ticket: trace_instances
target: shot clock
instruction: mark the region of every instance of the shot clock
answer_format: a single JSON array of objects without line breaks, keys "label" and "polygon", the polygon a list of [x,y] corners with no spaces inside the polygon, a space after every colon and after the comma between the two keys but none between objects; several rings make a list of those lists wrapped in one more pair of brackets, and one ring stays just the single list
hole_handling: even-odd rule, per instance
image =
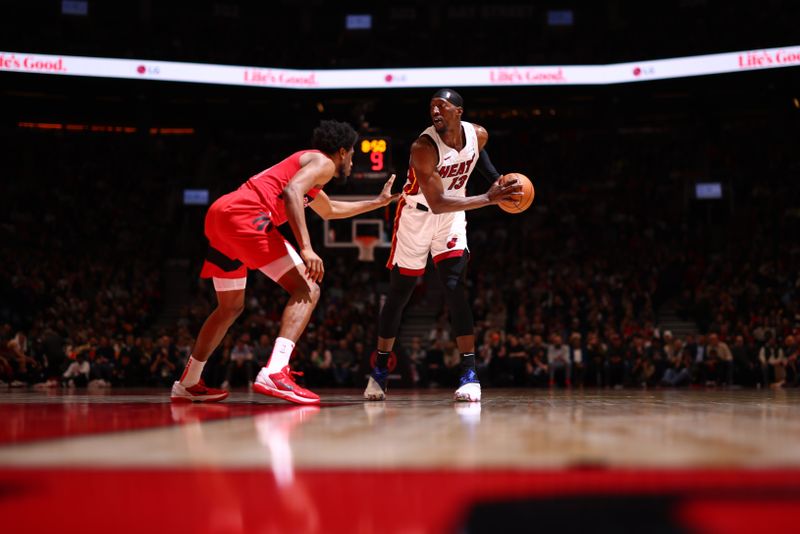
[{"label": "shot clock", "polygon": [[352,176],[356,179],[374,179],[387,180],[392,171],[391,148],[391,140],[386,137],[369,136],[360,138],[355,145],[355,152],[353,158],[353,163]]}]

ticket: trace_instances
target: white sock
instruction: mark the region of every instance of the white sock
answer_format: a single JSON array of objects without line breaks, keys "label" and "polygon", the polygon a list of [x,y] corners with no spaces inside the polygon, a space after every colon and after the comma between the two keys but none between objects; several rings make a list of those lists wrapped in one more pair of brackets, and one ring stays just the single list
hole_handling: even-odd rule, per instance
[{"label": "white sock", "polygon": [[183,374],[180,379],[180,383],[185,387],[190,387],[196,385],[200,380],[203,369],[206,362],[197,360],[190,356]]},{"label": "white sock", "polygon": [[279,336],[276,340],[270,359],[266,367],[268,375],[280,372],[284,367],[288,365],[295,343],[288,339]]}]

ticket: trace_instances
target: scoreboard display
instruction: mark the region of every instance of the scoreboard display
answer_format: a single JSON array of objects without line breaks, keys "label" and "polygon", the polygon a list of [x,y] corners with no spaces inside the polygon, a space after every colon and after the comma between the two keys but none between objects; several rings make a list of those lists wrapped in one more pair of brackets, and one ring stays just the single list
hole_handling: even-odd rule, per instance
[{"label": "scoreboard display", "polygon": [[386,180],[392,172],[391,141],[389,137],[372,136],[360,138],[356,144],[353,159],[352,177],[356,179],[377,180]]}]

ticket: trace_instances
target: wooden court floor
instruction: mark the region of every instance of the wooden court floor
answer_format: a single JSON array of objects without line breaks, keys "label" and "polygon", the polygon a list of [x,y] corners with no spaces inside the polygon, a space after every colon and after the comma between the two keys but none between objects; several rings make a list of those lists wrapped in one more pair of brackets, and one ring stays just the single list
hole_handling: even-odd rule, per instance
[{"label": "wooden court floor", "polygon": [[[494,532],[560,531],[622,531],[630,521],[633,531],[700,532],[733,532],[738,528],[768,520],[772,531],[800,532],[800,392],[781,390],[485,390],[482,403],[453,403],[450,391],[393,390],[385,403],[365,403],[359,391],[321,390],[322,406],[298,406],[237,390],[223,404],[171,405],[167,391],[43,392],[9,390],[0,393],[0,517],[11,518],[14,532],[134,530],[172,531],[187,526],[198,532]],[[70,512],[74,505],[93,511],[90,523]]]}]

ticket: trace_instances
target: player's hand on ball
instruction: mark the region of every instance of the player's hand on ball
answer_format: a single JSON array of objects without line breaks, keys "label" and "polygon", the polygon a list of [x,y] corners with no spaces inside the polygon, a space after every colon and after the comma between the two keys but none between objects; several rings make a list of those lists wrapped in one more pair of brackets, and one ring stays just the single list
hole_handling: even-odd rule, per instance
[{"label": "player's hand on ball", "polygon": [[505,176],[501,176],[498,180],[494,182],[487,192],[487,196],[492,203],[497,203],[501,201],[513,201],[517,200],[523,195],[522,190],[522,186],[517,179],[504,180]]},{"label": "player's hand on ball", "polygon": [[393,195],[391,191],[396,175],[392,174],[387,181],[378,197],[383,207],[400,197],[400,193],[394,194]]},{"label": "player's hand on ball", "polygon": [[310,248],[300,250],[300,255],[304,262],[306,267],[305,275],[312,281],[317,282],[317,283],[322,281],[324,274],[324,265],[322,259]]},{"label": "player's hand on ball", "polygon": [[519,173],[507,173],[499,179],[500,184],[513,183],[519,186],[520,192],[511,194],[511,199],[503,198],[496,205],[508,213],[521,213],[528,209],[532,203],[535,196],[535,190],[533,185],[529,178],[523,174]]}]

